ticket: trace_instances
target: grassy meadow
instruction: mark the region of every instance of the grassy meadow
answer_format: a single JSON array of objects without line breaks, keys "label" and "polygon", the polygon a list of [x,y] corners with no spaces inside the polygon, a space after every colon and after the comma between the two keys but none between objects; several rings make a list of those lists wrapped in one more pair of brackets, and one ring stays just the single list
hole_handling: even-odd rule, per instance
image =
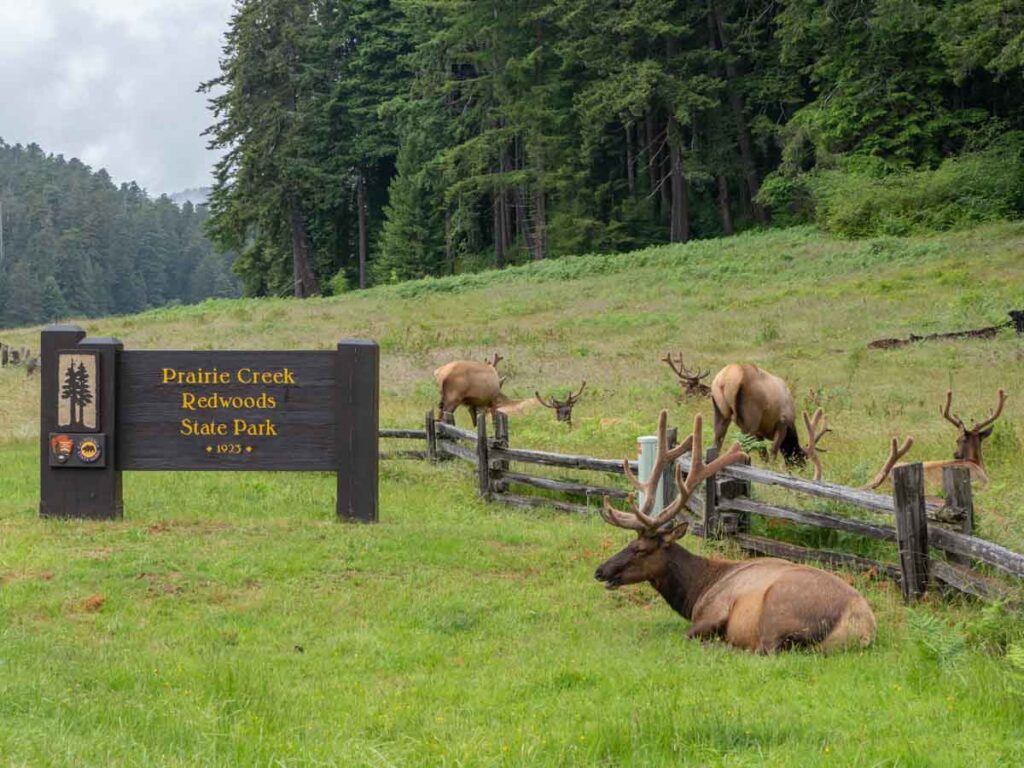
[{"label": "grassy meadow", "polygon": [[[1024,671],[1005,655],[1024,642],[1021,620],[966,599],[931,598],[912,610],[902,605],[896,585],[850,573],[880,619],[878,639],[868,650],[832,656],[804,652],[763,658],[685,640],[686,624],[646,585],[607,593],[591,578],[595,566],[629,540],[625,531],[544,509],[524,512],[478,501],[468,467],[403,461],[381,466],[381,524],[351,527],[333,521],[334,477],[320,474],[132,473],[125,476],[125,520],[113,524],[38,520],[38,383],[15,369],[0,371],[0,765],[306,766],[502,765],[919,766],[1024,764]],[[326,299],[218,301],[80,323],[91,335],[118,336],[130,349],[330,349],[341,336],[366,336],[382,345],[382,426],[416,426],[436,400],[432,368],[450,359],[502,353],[507,393],[523,398],[589,383],[570,432],[542,407],[511,420],[512,445],[616,457],[631,455],[664,406],[683,428],[708,401],[677,401],[678,384],[659,358],[670,349],[711,370],[731,361],[753,361],[787,378],[800,407],[824,407],[834,431],[826,438],[825,477],[858,486],[875,472],[892,434],[915,436],[914,459],[949,458],[956,433],[937,413],[948,386],[965,421],[988,415],[1000,385],[1010,394],[1005,413],[984,448],[992,484],[976,494],[980,535],[1024,550],[1024,390],[1024,340],[1007,330],[995,339],[924,343],[890,351],[867,350],[870,340],[1001,323],[1010,308],[1024,308],[1024,224],[1000,224],[938,236],[845,242],[809,229],[784,230],[616,255],[570,258],[506,270],[398,285]],[[840,548],[861,546],[847,537],[783,527],[776,535]],[[5,343],[38,346],[38,328],[0,331]],[[741,557],[730,545],[685,542],[702,552]]]}]

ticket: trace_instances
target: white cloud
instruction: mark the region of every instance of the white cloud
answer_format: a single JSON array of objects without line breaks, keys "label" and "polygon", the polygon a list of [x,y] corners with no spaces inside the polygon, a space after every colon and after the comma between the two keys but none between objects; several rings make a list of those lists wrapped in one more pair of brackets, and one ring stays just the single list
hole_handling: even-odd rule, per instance
[{"label": "white cloud", "polygon": [[216,157],[207,150],[201,132],[210,122],[204,95],[196,93],[197,84],[217,74],[221,40],[232,11],[233,0],[0,0],[0,137],[10,143],[36,142],[49,152],[78,157],[95,168],[105,167],[117,182],[134,179],[155,194],[209,183],[209,171]]},{"label": "white cloud", "polygon": [[54,94],[57,108],[66,111],[76,108],[95,99],[96,91],[104,84],[100,82],[109,74],[109,59],[103,50],[85,50],[69,54],[60,64],[61,78],[55,83]]},{"label": "white cloud", "polygon": [[48,41],[54,36],[56,28],[52,11],[47,0],[0,0],[0,50],[7,56],[15,55],[24,50]]}]

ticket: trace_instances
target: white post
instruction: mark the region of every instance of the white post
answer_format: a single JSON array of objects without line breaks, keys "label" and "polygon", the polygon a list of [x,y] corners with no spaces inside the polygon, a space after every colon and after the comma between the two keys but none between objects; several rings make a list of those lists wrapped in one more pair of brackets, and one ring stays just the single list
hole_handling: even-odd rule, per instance
[{"label": "white post", "polygon": [[[650,478],[657,455],[657,436],[641,436],[637,438],[638,450],[638,469],[637,476],[640,481],[645,482]],[[663,484],[664,478],[658,483],[657,498],[662,498]],[[642,506],[644,499],[644,494],[637,490],[637,504]],[[653,513],[656,514],[661,508],[656,508]]]}]

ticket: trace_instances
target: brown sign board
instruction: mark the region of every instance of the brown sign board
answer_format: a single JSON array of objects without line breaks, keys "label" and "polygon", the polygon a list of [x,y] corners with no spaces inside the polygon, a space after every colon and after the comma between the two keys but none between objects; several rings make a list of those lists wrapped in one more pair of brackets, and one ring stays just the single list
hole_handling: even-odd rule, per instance
[{"label": "brown sign board", "polygon": [[75,326],[51,326],[43,331],[41,348],[42,384],[41,433],[42,453],[40,514],[47,516],[100,518],[121,517],[121,471],[332,471],[338,474],[338,517],[375,522],[377,511],[379,352],[376,343],[346,339],[331,351],[128,351],[115,339],[86,339],[83,331]]}]

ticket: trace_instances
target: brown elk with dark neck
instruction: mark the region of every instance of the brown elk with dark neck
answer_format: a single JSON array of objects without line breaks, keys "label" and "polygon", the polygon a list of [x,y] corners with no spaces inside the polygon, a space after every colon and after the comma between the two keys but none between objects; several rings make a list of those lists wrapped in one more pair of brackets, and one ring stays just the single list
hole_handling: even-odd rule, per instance
[{"label": "brown elk with dark neck", "polygon": [[[601,513],[606,522],[637,533],[633,542],[598,567],[594,577],[611,588],[648,581],[674,610],[690,621],[689,638],[722,638],[737,647],[765,654],[793,647],[815,647],[826,650],[871,644],[877,623],[868,604],[856,590],[836,576],[822,570],[773,558],[734,561],[703,558],[677,544],[689,525],[675,520],[695,489],[721,469],[745,458],[738,444],[706,466],[702,461],[702,417],[696,415],[692,435],[676,448],[667,448],[667,413],[662,411],[658,426],[657,455],[649,481],[637,480],[624,460],[625,475],[643,496],[639,506],[631,495],[629,512],[617,510],[606,496]],[[653,515],[658,483],[667,467],[673,464],[678,496],[658,513]],[[677,459],[690,451],[691,466],[684,481]]]},{"label": "brown elk with dark neck", "polygon": [[781,450],[786,464],[803,465],[807,456],[801,447],[795,423],[795,407],[792,395],[782,379],[752,364],[729,364],[716,374],[711,386],[714,415],[715,448],[720,450],[731,422],[735,422],[744,433],[773,442],[770,454],[773,461]]},{"label": "brown elk with dark neck", "polygon": [[572,410],[582,394],[586,386],[586,381],[583,381],[579,390],[574,395],[571,391],[566,400],[560,400],[552,396],[550,400],[546,400],[540,395],[539,391],[535,393],[535,397],[538,402],[545,407],[554,410],[557,421],[568,423],[570,430],[572,426]]},{"label": "brown elk with dark neck", "polygon": [[[989,481],[982,454],[982,442],[991,435],[994,423],[1002,414],[1007,397],[1003,388],[997,391],[997,404],[995,409],[987,419],[974,423],[970,429],[966,427],[959,415],[950,413],[953,395],[951,390],[947,391],[944,404],[940,409],[940,414],[958,430],[957,444],[951,460],[926,461],[922,463],[926,485],[937,487],[943,484],[942,474],[946,467],[965,467],[970,473],[972,482],[981,487],[985,487]],[[911,449],[913,438],[908,438],[902,447],[897,447],[897,440],[893,437],[888,457],[880,470],[865,488],[874,490],[885,482],[894,468],[901,465],[897,462]]]},{"label": "brown elk with dark neck", "polygon": [[691,369],[685,365],[682,353],[681,352],[675,360],[671,353],[667,353],[662,359],[671,369],[678,379],[683,391],[680,397],[708,397],[711,393],[711,388],[702,382],[710,374],[710,369]]},{"label": "brown elk with dark neck", "polygon": [[460,360],[447,363],[434,371],[434,376],[440,390],[439,419],[453,421],[457,407],[464,405],[469,410],[473,425],[477,424],[478,412],[482,410],[494,414],[499,411],[508,414],[518,413],[535,404],[535,399],[514,400],[507,397],[501,390],[501,381],[494,365],[489,362]]}]

